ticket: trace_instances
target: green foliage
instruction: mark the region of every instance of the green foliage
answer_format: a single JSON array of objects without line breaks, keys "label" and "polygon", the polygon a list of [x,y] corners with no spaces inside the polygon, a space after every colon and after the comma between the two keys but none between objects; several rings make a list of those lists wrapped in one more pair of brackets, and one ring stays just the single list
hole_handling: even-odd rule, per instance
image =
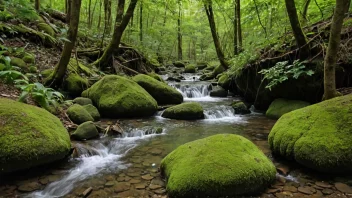
[{"label": "green foliage", "polygon": [[229,72],[230,76],[235,76],[235,77],[241,74],[242,68],[248,64],[249,64],[258,59],[258,54],[250,51],[244,51],[230,60],[229,63],[230,63],[230,67]]},{"label": "green foliage", "polygon": [[8,84],[14,84],[16,80],[22,79],[27,80],[28,80],[28,78],[20,72],[14,69],[18,69],[18,68],[11,65],[11,58],[7,56],[4,56],[0,55],[0,79],[5,81]]},{"label": "green foliage", "polygon": [[0,12],[0,20],[2,21],[6,21],[12,18],[17,18],[21,20],[26,22],[38,20],[40,18],[38,14],[34,9],[32,3],[30,3],[26,0],[4,0],[4,11]]},{"label": "green foliage", "polygon": [[58,92],[51,88],[47,88],[42,85],[42,84],[37,82],[35,83],[29,83],[28,81],[24,80],[20,80],[16,81],[16,87],[22,90],[22,92],[18,100],[23,103],[29,96],[39,105],[44,108],[48,110],[50,110],[50,106],[57,108],[59,103],[63,103],[64,97],[60,92]]},{"label": "green foliage", "polygon": [[288,65],[289,63],[288,61],[280,62],[278,62],[275,66],[268,69],[263,69],[259,72],[257,72],[264,75],[263,81],[264,80],[268,80],[269,82],[267,86],[265,87],[270,90],[271,90],[271,88],[289,79],[290,78],[298,79],[301,75],[306,75],[310,76],[314,74],[314,71],[306,69],[305,65],[301,62],[299,60],[295,60],[292,65]]}]

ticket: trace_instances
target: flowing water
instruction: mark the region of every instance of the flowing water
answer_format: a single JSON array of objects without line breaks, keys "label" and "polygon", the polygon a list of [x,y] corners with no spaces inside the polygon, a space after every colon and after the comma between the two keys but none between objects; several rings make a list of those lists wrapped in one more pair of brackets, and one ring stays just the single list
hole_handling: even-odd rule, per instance
[{"label": "flowing water", "polygon": [[[205,119],[197,121],[187,121],[173,120],[162,118],[160,111],[156,116],[142,119],[120,120],[120,124],[125,132],[120,137],[102,137],[97,140],[82,142],[75,142],[76,151],[75,153],[78,157],[71,159],[56,171],[49,172],[27,182],[37,179],[41,185],[40,190],[30,193],[18,193],[22,196],[29,197],[75,197],[80,196],[91,187],[92,192],[89,197],[154,197],[166,195],[165,184],[158,168],[163,157],[182,144],[212,135],[226,133],[241,135],[251,140],[269,156],[270,152],[267,142],[267,136],[275,121],[265,118],[262,114],[254,113],[247,115],[236,115],[230,106],[231,102],[239,98],[213,98],[208,95],[212,87],[211,83],[194,81],[193,75],[185,76],[186,81],[179,83],[170,83],[184,96],[185,102],[192,101],[197,101],[204,107]],[[286,180],[298,183],[297,178],[288,175]],[[163,134],[156,134],[155,127],[163,127]],[[58,171],[60,176],[54,177]],[[111,120],[105,120],[104,122],[111,122]]]}]

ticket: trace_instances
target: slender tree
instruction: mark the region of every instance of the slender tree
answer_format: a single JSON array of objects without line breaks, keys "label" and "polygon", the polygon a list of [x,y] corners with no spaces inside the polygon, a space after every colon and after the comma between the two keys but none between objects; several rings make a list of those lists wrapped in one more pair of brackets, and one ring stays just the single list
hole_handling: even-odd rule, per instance
[{"label": "slender tree", "polygon": [[208,19],[211,32],[217,55],[221,65],[224,69],[228,69],[230,67],[225,59],[225,58],[220,42],[217,32],[216,27],[213,11],[212,4],[211,0],[207,1],[204,1],[204,5],[206,13]]},{"label": "slender tree", "polygon": [[238,21],[237,8],[237,0],[234,0],[234,20],[233,24],[234,34],[234,55],[238,55],[238,35],[237,37],[238,33],[237,29],[238,25]]},{"label": "slender tree", "polygon": [[305,34],[304,34],[299,21],[295,4],[294,0],[285,0],[286,8],[290,22],[292,29],[297,45],[298,48],[300,48],[299,51],[299,57],[302,59],[308,58],[310,49],[306,39]]},{"label": "slender tree", "polygon": [[70,23],[68,31],[68,41],[65,42],[64,46],[59,63],[56,66],[52,74],[47,78],[45,83],[46,85],[50,85],[52,87],[56,87],[61,85],[65,75],[66,74],[67,66],[70,60],[71,56],[72,48],[73,50],[76,41],[80,16],[81,0],[72,0],[71,3],[71,12],[70,17],[71,15]]},{"label": "slender tree", "polygon": [[180,0],[178,2],[179,7],[178,14],[177,24],[178,30],[178,60],[182,60],[183,58],[182,41],[181,23],[181,16],[182,18],[181,11],[181,4]]},{"label": "slender tree", "polygon": [[237,26],[238,44],[239,51],[240,53],[243,49],[242,50],[243,44],[242,31],[241,20],[241,7],[240,0],[237,0],[237,7],[236,5],[237,13],[236,11],[237,15],[237,22],[238,28]]},{"label": "slender tree", "polygon": [[71,10],[72,0],[66,0],[67,4],[67,5],[66,9],[67,8],[66,12],[67,10],[66,17],[66,23],[69,24],[70,24],[71,14]]},{"label": "slender tree", "polygon": [[35,8],[38,12],[40,9],[40,0],[35,0]]},{"label": "slender tree", "polygon": [[105,25],[104,34],[107,33],[105,34],[110,34],[111,30],[112,23],[111,14],[111,0],[104,0],[104,17]]},{"label": "slender tree", "polygon": [[305,2],[302,15],[304,20],[307,21],[308,21],[307,14],[308,14],[308,10],[311,0],[306,0],[306,2]]},{"label": "slender tree", "polygon": [[100,0],[99,3],[99,14],[97,28],[100,29],[101,24],[101,20],[102,16],[101,18],[102,11],[101,13],[102,4],[102,0]]},{"label": "slender tree", "polygon": [[350,2],[350,0],[336,0],[336,6],[332,20],[329,42],[327,53],[325,57],[324,64],[324,97],[323,99],[327,100],[336,97],[340,95],[336,90],[335,67],[337,59],[337,54],[339,49],[341,37],[341,33],[343,22],[345,15],[348,11]]},{"label": "slender tree", "polygon": [[118,3],[117,7],[117,11],[114,30],[111,41],[104,51],[102,57],[95,62],[92,64],[94,64],[99,67],[104,68],[108,66],[110,62],[111,64],[113,54],[119,49],[119,47],[121,40],[123,34],[134,12],[134,10],[138,1],[139,0],[131,0],[128,7],[126,12],[124,14],[125,0],[119,0]]},{"label": "slender tree", "polygon": [[140,30],[139,35],[140,39],[139,37],[141,44],[143,41],[143,3],[141,0],[140,5],[140,11],[139,15],[140,21],[138,22],[140,22],[139,26]]}]

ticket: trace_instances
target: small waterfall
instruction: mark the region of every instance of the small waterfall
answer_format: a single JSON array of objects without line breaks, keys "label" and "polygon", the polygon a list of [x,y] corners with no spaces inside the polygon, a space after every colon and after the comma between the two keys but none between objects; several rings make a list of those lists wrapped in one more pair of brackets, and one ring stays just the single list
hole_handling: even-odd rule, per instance
[{"label": "small waterfall", "polygon": [[183,96],[185,99],[190,98],[200,98],[209,97],[210,93],[210,92],[212,88],[211,84],[171,84],[171,86],[178,90]]},{"label": "small waterfall", "polygon": [[218,106],[213,109],[205,110],[204,115],[205,113],[205,119],[218,119],[227,118],[231,118],[235,117],[235,113],[232,107],[223,105],[219,106]]},{"label": "small waterfall", "polygon": [[29,198],[36,197],[40,198],[49,197],[61,197],[71,192],[79,183],[96,175],[102,172],[116,172],[127,168],[129,164],[126,164],[120,159],[124,156],[132,149],[138,145],[143,139],[151,137],[157,133],[157,130],[149,128],[151,129],[130,129],[129,132],[124,133],[123,138],[107,138],[103,140],[89,142],[89,145],[78,143],[76,147],[79,158],[74,159],[77,163],[75,167],[70,170],[61,180],[49,184],[44,190],[31,193],[25,196]]}]

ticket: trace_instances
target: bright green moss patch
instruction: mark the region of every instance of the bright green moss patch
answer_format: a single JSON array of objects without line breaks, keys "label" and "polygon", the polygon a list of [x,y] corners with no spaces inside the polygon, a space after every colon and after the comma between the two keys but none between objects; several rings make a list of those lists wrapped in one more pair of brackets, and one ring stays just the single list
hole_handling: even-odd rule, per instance
[{"label": "bright green moss patch", "polygon": [[170,197],[222,197],[242,195],[255,194],[259,193],[270,185],[275,179],[276,169],[270,160],[250,141],[238,135],[225,134],[221,134],[187,143],[179,147],[164,158],[161,163],[161,170],[167,179],[167,191]]},{"label": "bright green moss patch", "polygon": [[35,63],[35,59],[34,55],[26,53],[22,59],[25,63],[34,64]]},{"label": "bright green moss patch", "polygon": [[42,71],[41,72],[41,76],[42,74],[43,78],[46,78],[50,76],[53,71],[53,69],[47,69]]},{"label": "bright green moss patch", "polygon": [[163,112],[162,117],[166,118],[182,120],[192,120],[203,119],[204,117],[203,107],[198,103],[194,102],[188,102],[186,103],[185,103],[168,108]]},{"label": "bright green moss patch", "polygon": [[283,115],[275,125],[269,135],[269,144],[273,152],[289,159],[295,160],[299,163],[310,168],[323,172],[342,173],[352,172],[352,124],[352,95],[347,95],[306,107]]},{"label": "bright green moss patch", "polygon": [[219,86],[220,86],[225,89],[228,90],[230,87],[230,78],[228,74],[225,73],[221,75],[218,81]]},{"label": "bright green moss patch", "polygon": [[154,73],[148,73],[148,77],[149,76],[161,82],[165,82],[164,81],[158,74]]},{"label": "bright green moss patch", "polygon": [[[84,92],[84,96],[90,98],[98,109],[101,115],[107,117],[112,118],[135,117],[152,116],[157,110],[157,103],[153,97],[145,90],[135,82],[124,77],[119,76],[115,75],[107,75],[96,83],[90,88]],[[157,82],[161,83],[161,82],[154,80]]]},{"label": "bright green moss patch", "polygon": [[15,57],[11,57],[11,62],[9,63],[13,66],[16,66],[24,70],[28,69],[27,68],[27,64],[26,66],[25,60],[24,62],[22,59]]},{"label": "bright green moss patch", "polygon": [[196,65],[192,64],[190,64],[186,66],[185,69],[184,73],[196,73]]},{"label": "bright green moss patch", "polygon": [[74,73],[70,73],[66,79],[65,80],[64,85],[64,89],[70,93],[70,94],[74,96],[78,96],[81,95],[82,91],[83,91],[88,88],[89,84],[88,80],[84,78],[79,75]]},{"label": "bright green moss patch", "polygon": [[78,97],[74,99],[73,102],[80,105],[85,106],[83,105],[93,104],[91,99],[83,97]]},{"label": "bright green moss patch", "polygon": [[39,23],[37,25],[39,30],[44,32],[51,36],[55,36],[55,32],[52,27],[48,24],[44,22]]},{"label": "bright green moss patch", "polygon": [[170,104],[179,104],[183,102],[183,98],[182,94],[175,89],[170,86],[151,77],[143,74],[140,74],[134,77],[133,76],[133,80],[139,84],[142,87],[157,101],[159,105]]},{"label": "bright green moss patch", "polygon": [[74,104],[67,110],[67,114],[72,121],[76,124],[81,124],[88,121],[94,121],[93,117],[80,105],[78,104]]},{"label": "bright green moss patch", "polygon": [[0,98],[0,173],[3,173],[17,171],[63,159],[70,152],[70,139],[68,133],[58,118],[43,109],[11,100]]},{"label": "bright green moss patch", "polygon": [[83,107],[94,119],[94,121],[96,121],[100,120],[100,114],[97,108],[91,104],[87,104],[89,105],[84,105]]},{"label": "bright green moss patch", "polygon": [[77,130],[70,136],[76,140],[87,140],[92,139],[98,137],[99,137],[99,133],[96,127],[93,122],[90,121],[80,124],[77,129]]},{"label": "bright green moss patch", "polygon": [[273,101],[266,113],[266,116],[270,118],[277,119],[279,118],[286,113],[305,107],[310,105],[310,103],[302,101],[293,100],[279,99],[275,99],[277,100]]}]

